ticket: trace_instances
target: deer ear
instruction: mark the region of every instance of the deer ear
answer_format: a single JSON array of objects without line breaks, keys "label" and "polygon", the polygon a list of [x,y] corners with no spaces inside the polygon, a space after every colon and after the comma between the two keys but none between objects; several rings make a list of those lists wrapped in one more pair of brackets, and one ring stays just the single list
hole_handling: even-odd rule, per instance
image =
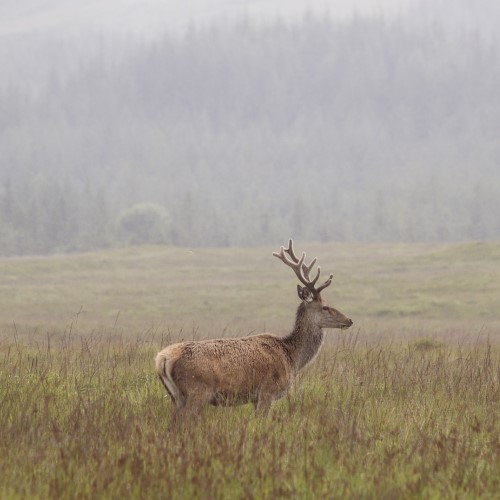
[{"label": "deer ear", "polygon": [[307,303],[309,303],[313,301],[313,296],[310,290],[306,287],[302,287],[299,285],[297,285],[297,290],[299,298],[303,301]]}]

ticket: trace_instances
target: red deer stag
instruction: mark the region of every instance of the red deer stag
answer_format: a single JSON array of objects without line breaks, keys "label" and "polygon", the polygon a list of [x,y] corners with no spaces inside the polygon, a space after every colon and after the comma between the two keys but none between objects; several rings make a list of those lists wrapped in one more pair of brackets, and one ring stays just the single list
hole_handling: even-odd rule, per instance
[{"label": "red deer stag", "polygon": [[174,421],[178,419],[187,411],[198,411],[206,404],[230,406],[252,402],[258,410],[268,411],[272,401],[286,394],[298,372],[317,355],[323,342],[323,328],[349,328],[353,322],[339,311],[326,305],[321,298],[321,291],[331,284],[332,274],[322,285],[315,287],[321,273],[318,266],[314,279],[310,279],[310,272],[317,259],[313,259],[309,265],[305,265],[305,253],[298,259],[294,252],[291,239],[288,247],[272,254],[292,269],[303,286],[297,285],[298,295],[301,300],[297,310],[294,329],[288,336],[280,337],[266,333],[242,338],[187,341],[169,345],[156,356],[156,369],[165,388],[176,407],[173,416]]}]

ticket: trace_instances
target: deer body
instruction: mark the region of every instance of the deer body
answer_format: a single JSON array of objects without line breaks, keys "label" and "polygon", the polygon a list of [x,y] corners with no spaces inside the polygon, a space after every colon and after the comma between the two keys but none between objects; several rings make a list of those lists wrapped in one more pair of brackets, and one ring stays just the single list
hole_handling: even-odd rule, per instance
[{"label": "deer body", "polygon": [[[315,280],[310,280],[309,273],[316,259],[307,267],[304,263],[305,254],[298,260],[293,253],[292,243],[290,239],[289,248],[274,254],[294,270],[304,287],[298,286],[298,295],[302,301],[297,310],[294,329],[288,336],[280,337],[267,333],[243,338],[188,341],[171,345],[159,352],[156,358],[156,368],[162,383],[176,406],[174,420],[188,410],[196,410],[207,404],[229,406],[248,403],[253,403],[256,408],[267,411],[272,401],[285,395],[298,372],[317,355],[323,342],[323,328],[347,328],[352,325],[352,321],[334,308],[324,305],[319,292],[331,283],[331,277],[322,287],[314,288],[319,275],[319,267]],[[284,256],[284,251],[290,255],[291,260]]]},{"label": "deer body", "polygon": [[259,404],[263,398],[267,399],[273,394],[284,394],[290,385],[293,374],[288,352],[278,337],[266,334],[238,339],[220,339],[174,344],[159,353],[156,360],[160,376],[168,371],[177,389],[177,398],[167,387],[177,406],[209,404],[226,406],[249,403]]}]

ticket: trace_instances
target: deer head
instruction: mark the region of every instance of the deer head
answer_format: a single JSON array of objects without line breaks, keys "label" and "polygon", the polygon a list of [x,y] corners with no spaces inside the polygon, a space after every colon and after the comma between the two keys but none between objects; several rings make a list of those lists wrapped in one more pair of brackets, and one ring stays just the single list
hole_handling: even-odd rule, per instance
[{"label": "deer head", "polygon": [[321,297],[321,292],[331,284],[333,277],[331,273],[329,277],[322,285],[316,286],[321,273],[320,267],[318,265],[315,277],[311,280],[310,275],[311,271],[318,258],[313,259],[310,264],[305,264],[305,253],[303,253],[299,259],[295,254],[293,248],[293,242],[290,238],[287,250],[282,246],[279,252],[274,252],[273,255],[283,261],[287,266],[291,267],[299,280],[305,286],[297,285],[297,289],[298,295],[303,304],[304,312],[307,315],[308,319],[321,328],[348,328],[353,324],[352,320],[336,309],[325,304]]}]

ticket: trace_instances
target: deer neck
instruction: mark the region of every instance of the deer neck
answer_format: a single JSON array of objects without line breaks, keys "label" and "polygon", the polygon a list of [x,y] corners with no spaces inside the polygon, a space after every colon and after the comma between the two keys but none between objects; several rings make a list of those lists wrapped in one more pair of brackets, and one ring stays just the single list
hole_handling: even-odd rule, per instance
[{"label": "deer neck", "polygon": [[324,335],[322,330],[318,325],[308,314],[305,306],[302,304],[297,308],[296,322],[293,330],[284,340],[289,352],[296,373],[308,363],[313,360],[318,353],[322,345]]}]

